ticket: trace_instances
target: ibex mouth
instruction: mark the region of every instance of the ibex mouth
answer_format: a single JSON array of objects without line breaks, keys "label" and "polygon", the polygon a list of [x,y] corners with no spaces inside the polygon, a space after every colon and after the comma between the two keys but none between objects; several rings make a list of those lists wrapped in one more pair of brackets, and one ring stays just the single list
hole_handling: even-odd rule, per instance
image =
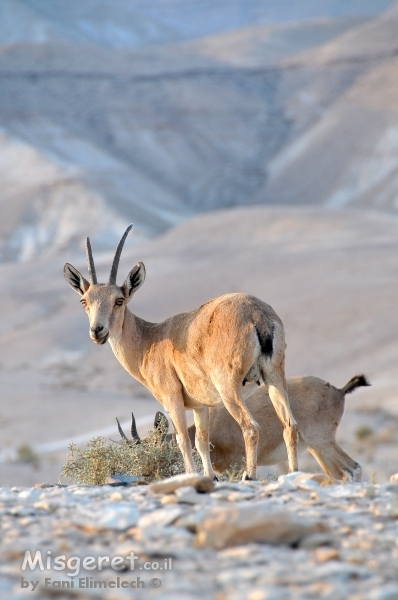
[{"label": "ibex mouth", "polygon": [[101,345],[102,345],[106,343],[109,337],[109,332],[107,332],[104,336],[100,337],[101,336],[95,336],[97,337],[91,336],[92,341],[96,344]]}]

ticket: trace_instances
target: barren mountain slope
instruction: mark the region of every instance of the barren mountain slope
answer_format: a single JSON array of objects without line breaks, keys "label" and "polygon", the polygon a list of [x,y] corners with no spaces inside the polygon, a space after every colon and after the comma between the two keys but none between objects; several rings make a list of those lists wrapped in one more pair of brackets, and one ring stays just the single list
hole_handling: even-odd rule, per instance
[{"label": "barren mountain slope", "polygon": [[[288,138],[291,127],[276,99],[281,77],[275,69],[254,70],[235,65],[224,65],[218,58],[204,55],[200,48],[187,44],[137,51],[97,48],[47,43],[42,44],[16,44],[0,49],[0,122],[16,147],[22,141],[44,157],[56,169],[65,171],[63,178],[105,202],[109,212],[127,219],[133,213],[137,230],[145,236],[160,232],[199,211],[229,205],[250,204],[257,189],[264,182],[264,165]],[[269,41],[258,41],[262,63],[275,65],[283,46],[288,54],[305,46],[313,45],[352,25],[352,20],[278,28],[279,44],[276,50],[271,28]],[[29,226],[32,231],[38,231],[42,203],[27,176],[24,180],[24,191],[18,190],[21,223],[10,223],[4,213],[4,226],[12,236],[15,226]],[[3,206],[14,201],[15,191],[7,188],[2,195]],[[46,186],[47,204],[53,205],[54,187]],[[7,148],[0,147],[2,162],[9,163]],[[43,247],[53,245],[53,238],[48,235]],[[106,248],[105,238],[99,234],[97,238]],[[217,44],[218,35],[207,42]],[[21,246],[16,255],[25,255]],[[79,213],[75,211],[76,221],[80,221]]]},{"label": "barren mountain slope", "polygon": [[282,204],[323,204],[336,207],[348,206],[373,208],[391,211],[397,211],[398,161],[397,129],[398,123],[398,89],[396,77],[398,63],[395,57],[398,48],[395,33],[398,26],[398,8],[393,8],[387,14],[354,29],[314,52],[305,53],[297,57],[296,67],[321,69],[326,77],[329,71],[334,72],[350,65],[360,64],[363,71],[362,76],[357,76],[335,102],[327,107],[320,119],[284,147],[267,165],[268,180],[257,196],[268,202]]},{"label": "barren mountain slope", "polygon": [[[371,388],[359,391],[347,399],[347,412],[340,432],[347,450],[365,462],[366,477],[374,470],[381,479],[397,470],[390,444],[397,439],[396,367],[398,356],[398,322],[396,318],[398,237],[398,221],[396,217],[369,212],[310,209],[279,209],[253,208],[217,212],[199,216],[147,244],[132,248],[133,239],[129,239],[119,269],[119,283],[138,260],[143,260],[147,268],[147,280],[131,303],[132,310],[145,319],[158,321],[178,311],[193,309],[213,296],[234,291],[251,293],[271,304],[284,321],[287,341],[287,374],[314,374],[342,387],[355,373],[364,372],[373,384]],[[95,347],[89,339],[87,319],[79,304],[77,294],[68,288],[62,277],[62,262],[67,260],[85,272],[84,256],[81,252],[56,258],[40,258],[33,269],[29,264],[4,264],[0,268],[2,290],[1,313],[8,315],[1,328],[0,380],[5,401],[1,410],[1,447],[15,447],[23,443],[38,444],[74,438],[82,433],[113,426],[115,415],[126,420],[133,409],[139,417],[152,416],[159,405],[125,373],[112,354],[109,347]],[[373,457],[369,455],[369,446],[357,447],[355,431],[364,424],[374,432]],[[106,280],[112,255],[99,255],[94,249],[100,282]],[[13,473],[13,467],[1,466],[2,472]]]},{"label": "barren mountain slope", "polygon": [[[9,40],[0,27],[0,40],[11,42],[0,47],[0,121],[3,131],[0,141],[0,175],[4,180],[0,211],[2,227],[6,234],[2,244],[1,260],[24,259],[74,244],[86,215],[101,213],[106,224],[93,224],[93,237],[102,250],[112,246],[121,221],[134,219],[139,239],[157,234],[199,212],[220,207],[279,201],[279,194],[267,189],[268,165],[272,158],[320,120],[334,102],[369,68],[369,61],[349,61],[328,67],[300,59],[303,50],[316,47],[314,54],[333,38],[342,39],[369,15],[372,3],[347,9],[340,3],[329,3],[321,14],[315,4],[301,8],[303,20],[313,16],[329,17],[309,22],[260,25],[261,13],[253,9],[250,17],[239,16],[244,27],[237,31],[213,35],[201,40],[146,47],[151,38],[144,25],[139,49],[132,50],[134,35],[124,38],[119,28],[121,16],[114,15],[119,27],[104,29],[110,6],[104,1],[94,23],[88,24],[89,11],[76,5],[63,23],[61,6],[34,1],[3,4],[2,11],[17,23],[26,23],[18,39]],[[276,19],[277,4],[267,3],[268,22]],[[149,8],[137,3],[136,7],[144,22]],[[194,29],[187,28],[187,38],[194,38]],[[133,27],[128,17],[124,24],[127,29]],[[67,218],[61,205],[68,203]],[[196,20],[187,12],[183,19]],[[225,11],[227,6],[221,2],[218,9]],[[175,39],[164,35],[163,42]]]},{"label": "barren mountain slope", "polygon": [[398,59],[391,59],[357,81],[325,114],[319,122],[286,147],[268,163],[269,180],[259,195],[279,204],[323,204],[334,207],[350,206],[371,207],[381,210],[397,211],[398,123],[398,87],[396,78]]}]

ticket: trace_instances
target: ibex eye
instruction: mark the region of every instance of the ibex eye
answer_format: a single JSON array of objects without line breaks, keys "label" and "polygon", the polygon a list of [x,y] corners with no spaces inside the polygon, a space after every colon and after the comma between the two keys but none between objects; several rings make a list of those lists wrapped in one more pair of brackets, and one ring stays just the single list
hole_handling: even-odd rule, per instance
[{"label": "ibex eye", "polygon": [[83,307],[86,307],[87,305],[87,304],[86,300],[82,300],[80,301]]},{"label": "ibex eye", "polygon": [[124,305],[123,304],[123,300],[124,299],[120,298],[116,300],[115,305],[120,306]]}]

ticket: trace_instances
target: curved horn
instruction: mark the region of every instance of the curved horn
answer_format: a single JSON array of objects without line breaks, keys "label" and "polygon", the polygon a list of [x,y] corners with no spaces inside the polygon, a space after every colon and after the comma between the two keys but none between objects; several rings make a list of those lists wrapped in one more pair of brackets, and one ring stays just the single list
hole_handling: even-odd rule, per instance
[{"label": "curved horn", "polygon": [[127,437],[123,431],[121,427],[120,423],[117,417],[116,418],[117,424],[119,433],[122,439],[126,441],[126,442],[130,442],[129,441]]},{"label": "curved horn", "polygon": [[167,418],[162,412],[158,411],[157,412],[154,421],[154,429],[161,434],[161,444],[165,441],[167,434],[169,426],[169,423]]},{"label": "curved horn", "polygon": [[109,279],[109,283],[116,285],[117,272],[121,254],[126,238],[131,229],[133,225],[130,224],[123,235],[118,245],[113,262],[111,270]]},{"label": "curved horn", "polygon": [[90,280],[90,284],[97,284],[97,279],[95,267],[92,252],[91,245],[89,237],[87,237],[86,240],[86,248],[87,266],[89,274]]},{"label": "curved horn", "polygon": [[140,438],[137,431],[135,418],[133,413],[132,411],[132,415],[131,434],[132,438],[136,443],[140,444],[141,442]]}]

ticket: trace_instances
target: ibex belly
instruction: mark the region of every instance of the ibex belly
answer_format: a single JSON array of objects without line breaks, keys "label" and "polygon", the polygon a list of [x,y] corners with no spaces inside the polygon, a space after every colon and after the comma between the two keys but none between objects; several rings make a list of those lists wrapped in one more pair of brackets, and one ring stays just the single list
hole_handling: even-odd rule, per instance
[{"label": "ibex belly", "polygon": [[211,382],[200,381],[195,385],[187,385],[183,390],[184,405],[186,409],[191,409],[204,406],[213,407],[222,405],[222,400],[214,386]]}]

